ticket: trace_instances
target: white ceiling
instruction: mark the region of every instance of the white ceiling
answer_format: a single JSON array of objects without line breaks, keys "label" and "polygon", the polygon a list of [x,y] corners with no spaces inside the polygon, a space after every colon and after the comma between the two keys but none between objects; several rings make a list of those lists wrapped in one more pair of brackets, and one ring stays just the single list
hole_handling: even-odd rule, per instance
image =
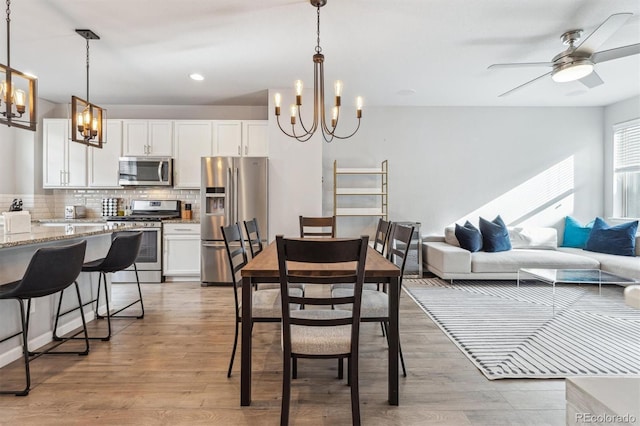
[{"label": "white ceiling", "polygon": [[[167,105],[267,105],[267,88],[289,89],[295,79],[302,78],[309,87],[312,83],[312,60],[316,39],[316,11],[307,0],[14,0],[11,5],[11,63],[14,68],[38,75],[39,97],[58,103],[68,103],[72,94],[86,98],[85,41],[74,29],[89,28],[102,38],[90,42],[90,100],[96,104]],[[597,64],[596,70],[606,84],[589,90],[579,82],[554,83],[549,77],[501,99],[498,95],[549,70],[542,68],[486,69],[491,63],[548,61],[565,48],[558,37],[565,31],[582,27],[587,35],[612,13],[631,12],[635,15],[598,50],[640,43],[640,0],[330,0],[321,10],[321,44],[325,57],[325,72],[328,83],[339,77],[345,84],[344,102],[361,94],[366,105],[485,106],[603,106],[640,94],[640,55]],[[0,39],[0,62],[6,63],[6,28],[3,24]],[[195,71],[205,75],[206,81],[194,82],[187,76]]]}]

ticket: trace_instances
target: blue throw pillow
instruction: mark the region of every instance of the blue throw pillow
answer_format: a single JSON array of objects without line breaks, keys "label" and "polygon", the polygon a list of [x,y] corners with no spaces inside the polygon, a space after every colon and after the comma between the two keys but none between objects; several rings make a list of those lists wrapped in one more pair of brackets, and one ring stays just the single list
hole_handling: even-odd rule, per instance
[{"label": "blue throw pillow", "polygon": [[626,256],[635,256],[635,238],[638,227],[638,221],[629,222],[614,226],[608,226],[604,220],[598,217],[596,219],[586,244],[585,250],[603,253]]},{"label": "blue throw pillow", "polygon": [[588,239],[594,222],[590,222],[583,226],[574,218],[568,215],[565,220],[565,225],[564,230],[562,247],[585,248]]},{"label": "blue throw pillow", "polygon": [[461,248],[465,249],[471,252],[476,252],[482,249],[482,236],[480,231],[467,220],[463,227],[458,224],[455,225],[455,235],[459,242]]},{"label": "blue throw pillow", "polygon": [[482,236],[483,244],[483,250],[486,252],[498,252],[511,250],[511,246],[508,229],[499,215],[491,222],[481,217],[479,219],[479,225]]}]

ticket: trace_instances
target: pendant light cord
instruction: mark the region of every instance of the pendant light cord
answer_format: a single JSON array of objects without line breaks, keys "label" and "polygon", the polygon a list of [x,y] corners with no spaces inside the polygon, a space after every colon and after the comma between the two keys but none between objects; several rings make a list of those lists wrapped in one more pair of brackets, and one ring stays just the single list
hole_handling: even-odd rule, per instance
[{"label": "pendant light cord", "polygon": [[318,5],[317,8],[317,44],[315,50],[318,55],[322,52],[322,48],[320,46],[320,5]]}]

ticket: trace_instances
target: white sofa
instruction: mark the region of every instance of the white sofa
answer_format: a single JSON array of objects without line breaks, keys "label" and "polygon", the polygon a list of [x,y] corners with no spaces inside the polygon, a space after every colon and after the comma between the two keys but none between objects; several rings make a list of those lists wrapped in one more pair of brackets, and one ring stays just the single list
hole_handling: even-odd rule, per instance
[{"label": "white sofa", "polygon": [[[425,268],[439,277],[447,280],[470,279],[509,280],[517,278],[517,271],[521,268],[543,268],[562,269],[566,268],[583,269],[598,269],[640,281],[640,235],[636,236],[636,257],[620,256],[587,251],[582,249],[557,247],[557,230],[553,228],[528,228],[509,228],[513,249],[508,251],[489,253],[481,251],[472,253],[460,247],[453,235],[453,229],[447,228],[443,237],[423,237],[423,259]],[[528,242],[522,239],[523,234],[532,236]]]}]

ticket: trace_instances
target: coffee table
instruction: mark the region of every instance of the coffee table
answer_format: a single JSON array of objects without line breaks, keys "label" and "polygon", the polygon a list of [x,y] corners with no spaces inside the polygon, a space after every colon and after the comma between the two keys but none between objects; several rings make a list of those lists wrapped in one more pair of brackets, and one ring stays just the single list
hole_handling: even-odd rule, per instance
[{"label": "coffee table", "polygon": [[522,276],[529,276],[539,281],[552,285],[553,297],[553,308],[555,313],[555,289],[556,283],[579,284],[598,284],[599,295],[603,284],[628,285],[639,283],[634,279],[626,278],[604,271],[597,269],[557,269],[535,268],[520,268],[517,272],[517,287],[519,288]]}]

